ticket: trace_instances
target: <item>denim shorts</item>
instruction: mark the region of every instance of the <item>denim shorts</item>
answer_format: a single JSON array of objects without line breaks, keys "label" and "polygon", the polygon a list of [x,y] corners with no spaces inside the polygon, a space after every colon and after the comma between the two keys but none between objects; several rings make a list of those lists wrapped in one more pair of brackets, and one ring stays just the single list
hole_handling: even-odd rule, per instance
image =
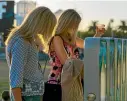
[{"label": "denim shorts", "polygon": [[23,96],[22,99],[22,101],[42,101],[42,96]]},{"label": "denim shorts", "polygon": [[[22,101],[42,101],[42,96],[38,95],[34,95],[36,96],[22,96]],[[11,98],[11,101],[14,101],[14,98]]]}]

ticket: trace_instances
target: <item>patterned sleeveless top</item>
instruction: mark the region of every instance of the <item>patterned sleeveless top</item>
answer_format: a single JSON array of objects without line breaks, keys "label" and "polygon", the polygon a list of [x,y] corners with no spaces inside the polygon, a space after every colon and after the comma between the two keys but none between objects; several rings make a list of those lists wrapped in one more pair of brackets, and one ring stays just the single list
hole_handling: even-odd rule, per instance
[{"label": "patterned sleeveless top", "polygon": [[[61,63],[58,57],[57,56],[56,52],[54,51],[50,51],[49,54],[50,58],[50,62],[49,62],[51,66],[51,69],[48,80],[48,83],[55,84],[59,84],[60,82],[60,73],[61,75],[63,65]],[[78,49],[75,49],[75,46],[70,45],[64,41],[62,37],[60,35],[59,38],[60,36],[63,41],[64,47],[68,55],[68,56],[72,56],[74,58],[79,58],[79,53]],[[54,37],[53,37],[50,43],[50,47],[51,45],[51,43]]]}]

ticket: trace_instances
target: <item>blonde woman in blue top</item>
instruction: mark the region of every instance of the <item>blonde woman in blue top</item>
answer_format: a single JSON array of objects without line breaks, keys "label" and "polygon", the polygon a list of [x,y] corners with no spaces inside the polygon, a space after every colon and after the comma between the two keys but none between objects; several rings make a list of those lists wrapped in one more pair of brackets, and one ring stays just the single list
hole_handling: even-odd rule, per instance
[{"label": "blonde woman in blue top", "polygon": [[[38,66],[38,49],[37,44],[41,42],[42,42],[40,47],[40,44],[39,47],[40,49],[44,48],[46,49],[47,44],[50,39],[52,35],[52,32],[56,23],[56,18],[54,14],[48,8],[44,7],[38,7],[28,14],[28,15],[24,20],[22,24],[11,31],[5,43],[6,45],[6,55],[7,61],[10,71],[9,70],[10,87],[11,97],[11,101],[41,101],[44,90],[44,88],[43,77],[40,69]],[[40,41],[40,36],[42,40],[43,38],[43,41]]]}]

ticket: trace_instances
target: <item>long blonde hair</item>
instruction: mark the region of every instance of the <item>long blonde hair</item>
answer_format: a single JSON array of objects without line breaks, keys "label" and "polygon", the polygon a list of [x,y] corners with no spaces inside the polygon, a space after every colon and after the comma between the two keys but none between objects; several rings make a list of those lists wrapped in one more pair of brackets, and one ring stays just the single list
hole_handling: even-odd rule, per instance
[{"label": "long blonde hair", "polygon": [[56,24],[56,18],[54,14],[46,7],[39,7],[35,9],[28,14],[25,18],[23,22],[20,26],[13,29],[11,31],[5,43],[7,46],[8,44],[12,38],[13,37],[17,34],[19,34],[26,40],[30,41],[34,41],[34,39],[37,34],[41,34],[42,36],[44,44],[47,44],[50,39],[53,35],[53,33],[52,32]]},{"label": "long blonde hair", "polygon": [[71,44],[74,44],[75,42],[75,35],[77,34],[73,35],[71,34],[73,33],[68,33],[68,30],[74,28],[72,29],[77,29],[80,22],[81,22],[81,18],[79,14],[73,9],[69,9],[65,11],[64,11],[59,18],[58,21],[56,28],[56,33],[54,34],[59,34],[62,38],[63,36],[63,39]]}]

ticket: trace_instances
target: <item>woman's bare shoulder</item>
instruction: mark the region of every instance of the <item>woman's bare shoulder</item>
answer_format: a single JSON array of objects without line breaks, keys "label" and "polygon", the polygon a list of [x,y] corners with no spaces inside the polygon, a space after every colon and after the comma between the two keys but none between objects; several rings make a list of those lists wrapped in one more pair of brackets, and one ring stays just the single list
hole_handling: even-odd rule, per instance
[{"label": "woman's bare shoulder", "polygon": [[54,48],[56,45],[59,46],[63,44],[63,39],[59,36],[54,36],[50,43],[50,50],[53,51],[54,51]]}]

